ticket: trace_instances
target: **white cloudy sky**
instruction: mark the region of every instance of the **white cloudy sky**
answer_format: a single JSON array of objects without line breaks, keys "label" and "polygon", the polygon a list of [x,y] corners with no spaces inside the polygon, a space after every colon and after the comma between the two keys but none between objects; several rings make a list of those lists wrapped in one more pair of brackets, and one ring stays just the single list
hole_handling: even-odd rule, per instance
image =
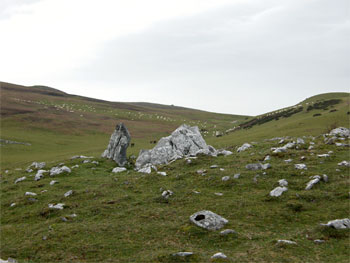
[{"label": "white cloudy sky", "polygon": [[350,0],[109,0],[0,0],[0,80],[25,85],[44,84],[71,93],[114,101],[143,101],[178,105],[225,113],[255,115],[298,103],[305,98],[320,93],[339,91],[349,92],[350,76]]}]

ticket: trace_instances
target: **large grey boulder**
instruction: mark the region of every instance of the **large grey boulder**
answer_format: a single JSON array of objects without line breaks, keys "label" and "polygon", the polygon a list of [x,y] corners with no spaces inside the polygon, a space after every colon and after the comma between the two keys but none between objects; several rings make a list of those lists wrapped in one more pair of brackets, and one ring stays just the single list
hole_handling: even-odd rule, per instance
[{"label": "large grey boulder", "polygon": [[344,137],[350,137],[350,130],[348,128],[342,127],[338,127],[340,128],[333,129],[330,133],[331,136]]},{"label": "large grey boulder", "polygon": [[322,224],[320,225],[325,226],[337,229],[343,229],[350,228],[350,220],[349,218],[346,218],[342,219],[338,219],[330,221],[326,224]]},{"label": "large grey boulder", "polygon": [[125,165],[127,161],[126,154],[127,149],[130,143],[131,138],[129,133],[126,127],[123,123],[121,123],[116,126],[115,130],[111,136],[109,143],[106,150],[103,152],[102,157],[114,160],[119,166],[123,166]]},{"label": "large grey boulder", "polygon": [[196,225],[200,227],[204,228],[208,230],[218,230],[224,227],[224,225],[228,223],[228,220],[212,212],[207,210],[205,210],[197,212],[190,216],[190,221]]},{"label": "large grey boulder", "polygon": [[161,138],[153,149],[149,150],[141,150],[139,156],[136,161],[136,168],[139,169],[146,166],[153,165],[158,165],[167,164],[172,161],[185,157],[192,156],[199,154],[204,154],[213,156],[217,156],[217,151],[211,146],[207,145],[205,141],[201,135],[199,130],[197,126],[191,127],[184,124],[177,128],[170,136]]}]

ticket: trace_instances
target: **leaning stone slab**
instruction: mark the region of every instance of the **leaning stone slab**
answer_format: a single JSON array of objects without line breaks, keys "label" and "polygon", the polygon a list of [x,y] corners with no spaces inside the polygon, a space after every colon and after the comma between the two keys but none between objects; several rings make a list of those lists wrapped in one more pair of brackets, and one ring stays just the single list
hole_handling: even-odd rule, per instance
[{"label": "leaning stone slab", "polygon": [[277,187],[270,192],[270,196],[274,197],[278,197],[282,195],[283,193],[284,192],[288,190],[288,188],[286,187]]},{"label": "leaning stone slab", "polygon": [[127,160],[126,155],[127,149],[130,143],[131,139],[130,135],[127,128],[126,127],[123,123],[121,123],[116,126],[115,130],[111,136],[109,143],[106,150],[103,152],[102,157],[114,160],[119,166],[123,166],[126,164]]},{"label": "leaning stone slab", "polygon": [[190,216],[190,221],[196,225],[202,228],[209,230],[218,230],[224,227],[224,225],[228,223],[228,220],[212,212],[207,210],[203,210],[203,211],[196,212],[196,213]]},{"label": "leaning stone slab", "polygon": [[330,221],[326,224],[320,224],[323,226],[329,227],[337,229],[343,229],[350,228],[350,220],[349,218],[346,218],[342,219],[338,219]]}]

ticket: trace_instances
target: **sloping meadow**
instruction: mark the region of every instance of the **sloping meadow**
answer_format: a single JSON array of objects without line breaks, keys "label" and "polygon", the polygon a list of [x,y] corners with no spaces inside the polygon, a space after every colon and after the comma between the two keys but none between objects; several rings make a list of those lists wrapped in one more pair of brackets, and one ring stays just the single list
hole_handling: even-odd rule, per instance
[{"label": "sloping meadow", "polygon": [[[153,170],[151,174],[144,174],[133,170],[135,159],[129,159],[127,170],[119,173],[111,173],[116,163],[102,158],[85,159],[79,158],[62,161],[72,170],[52,177],[48,173],[39,181],[34,180],[35,171],[29,173],[24,170],[10,170],[1,175],[1,259],[14,258],[21,262],[212,262],[211,256],[218,252],[224,253],[228,258],[222,262],[348,262],[350,254],[349,229],[336,230],[319,225],[334,219],[349,218],[349,167],[337,165],[345,160],[349,162],[349,147],[325,144],[322,137],[315,138],[307,137],[305,143],[281,153],[273,154],[271,148],[280,146],[278,140],[250,142],[254,146],[238,154],[235,150],[232,155],[215,157],[201,156],[191,160],[181,159],[169,165],[158,167],[158,171],[166,172],[166,176]],[[209,210],[229,220],[223,229],[216,231],[208,231],[191,223],[188,217],[200,210]],[[288,190],[279,197],[272,197],[268,194],[277,186],[280,179],[288,180]],[[313,175],[328,175],[328,182],[321,181],[309,190],[304,190]],[[248,170],[245,165],[253,163],[270,163],[271,168],[264,170]],[[194,252],[192,256],[182,257],[172,255],[182,251]],[[50,209],[49,204],[65,204],[63,209]],[[277,240],[291,240],[297,244],[277,244]],[[161,197],[164,190],[170,190],[174,193],[167,198]],[[221,235],[220,230],[233,229],[236,233]],[[305,164],[307,169],[297,170],[294,164]],[[42,169],[48,170],[59,163],[51,163]],[[15,180],[24,176],[25,180],[14,184]],[[34,192],[37,196],[26,196],[25,192]],[[63,196],[71,189],[74,193],[67,197]],[[263,160],[270,154],[270,161]],[[319,154],[330,154],[319,158]],[[286,143],[297,139],[289,138]],[[52,180],[58,181],[51,185]]]}]

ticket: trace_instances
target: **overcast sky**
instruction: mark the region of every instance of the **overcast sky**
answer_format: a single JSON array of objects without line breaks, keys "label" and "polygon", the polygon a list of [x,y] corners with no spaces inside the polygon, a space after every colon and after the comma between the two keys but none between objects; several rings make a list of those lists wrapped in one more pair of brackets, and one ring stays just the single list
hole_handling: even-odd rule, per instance
[{"label": "overcast sky", "polygon": [[350,0],[109,0],[0,0],[0,80],[25,85],[43,84],[70,93],[114,101],[141,101],[182,106],[223,113],[255,115],[293,105],[310,96],[327,92],[350,91]]}]

